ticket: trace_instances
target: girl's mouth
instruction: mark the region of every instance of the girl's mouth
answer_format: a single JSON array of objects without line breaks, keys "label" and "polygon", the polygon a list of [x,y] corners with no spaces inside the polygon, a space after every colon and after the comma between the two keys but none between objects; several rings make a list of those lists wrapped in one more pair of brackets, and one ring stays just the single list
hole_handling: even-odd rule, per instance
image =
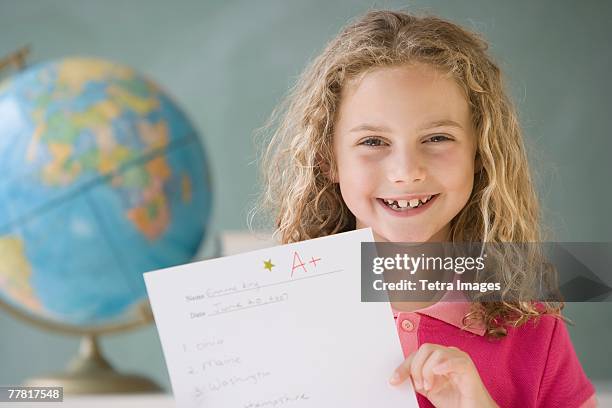
[{"label": "girl's mouth", "polygon": [[396,216],[407,216],[416,215],[424,211],[431,206],[432,202],[435,201],[439,194],[435,194],[430,196],[419,199],[407,200],[389,200],[378,198],[376,200],[386,211]]}]

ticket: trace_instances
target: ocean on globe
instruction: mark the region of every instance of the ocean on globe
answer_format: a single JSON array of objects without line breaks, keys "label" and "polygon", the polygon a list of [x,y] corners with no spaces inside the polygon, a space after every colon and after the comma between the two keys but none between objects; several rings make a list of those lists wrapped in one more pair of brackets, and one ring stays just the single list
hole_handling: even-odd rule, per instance
[{"label": "ocean on globe", "polygon": [[130,68],[104,60],[89,58],[66,58],[33,66],[0,83],[0,301],[37,318],[74,327],[97,327],[126,321],[147,298],[142,273],[191,261],[206,235],[212,200],[210,176],[204,149],[192,124],[172,100],[155,84]]}]

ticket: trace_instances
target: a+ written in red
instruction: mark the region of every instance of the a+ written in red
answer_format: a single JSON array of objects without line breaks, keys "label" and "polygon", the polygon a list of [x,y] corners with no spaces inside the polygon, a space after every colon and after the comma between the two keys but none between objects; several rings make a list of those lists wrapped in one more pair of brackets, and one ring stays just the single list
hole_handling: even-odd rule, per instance
[{"label": "a+ written in red", "polygon": [[[291,272],[291,276],[292,278],[295,270],[301,268],[305,273],[309,273],[306,265],[302,260],[298,252],[296,251],[295,250],[294,255],[293,264]],[[308,260],[308,263],[314,265],[310,267],[312,268],[313,266],[316,270],[318,260],[319,261],[321,261],[321,258],[316,258],[313,256],[309,262]]]}]

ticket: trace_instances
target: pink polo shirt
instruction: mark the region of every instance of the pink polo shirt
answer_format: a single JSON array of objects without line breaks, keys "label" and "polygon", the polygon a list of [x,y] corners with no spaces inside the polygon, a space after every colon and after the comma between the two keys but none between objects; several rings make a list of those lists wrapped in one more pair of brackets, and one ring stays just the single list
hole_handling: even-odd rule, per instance
[{"label": "pink polo shirt", "polygon": [[[462,317],[469,312],[470,303],[466,301],[458,302],[441,301],[431,306],[412,312],[404,312],[393,309],[400,341],[405,357],[417,350],[421,344],[430,343],[456,347],[470,355],[488,392],[500,407],[596,407],[595,389],[585,374],[576,355],[564,322],[550,315],[543,315],[537,324],[530,321],[517,328],[509,327],[506,338],[494,339],[484,335],[485,329],[483,325],[462,329]],[[434,407],[425,397],[417,392],[417,399],[420,407]]]}]

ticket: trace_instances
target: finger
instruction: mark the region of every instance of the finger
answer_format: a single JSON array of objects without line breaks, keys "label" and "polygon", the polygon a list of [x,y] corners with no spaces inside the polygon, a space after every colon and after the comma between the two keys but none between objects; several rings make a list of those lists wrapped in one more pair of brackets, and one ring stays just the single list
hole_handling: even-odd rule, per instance
[{"label": "finger", "polygon": [[436,378],[435,379],[436,374],[433,369],[445,361],[448,357],[448,353],[446,353],[444,349],[437,349],[432,352],[424,363],[422,368],[423,388],[425,391],[429,391],[433,389]]},{"label": "finger", "polygon": [[452,373],[460,373],[465,371],[465,360],[461,358],[451,358],[443,361],[438,364],[432,368],[433,373],[437,375],[444,375]]},{"label": "finger", "polygon": [[427,359],[439,346],[429,343],[425,343],[420,346],[415,355],[410,366],[410,375],[412,376],[415,386],[416,390],[422,390],[423,386],[422,368],[424,364]]},{"label": "finger", "polygon": [[412,360],[414,357],[415,353],[411,353],[402,363],[401,365],[397,367],[388,382],[393,385],[397,385],[405,381],[410,375],[410,367]]},{"label": "finger", "polygon": [[432,368],[432,373],[436,375],[444,375],[450,373],[452,369],[451,366],[448,361],[445,361],[441,362]]}]

